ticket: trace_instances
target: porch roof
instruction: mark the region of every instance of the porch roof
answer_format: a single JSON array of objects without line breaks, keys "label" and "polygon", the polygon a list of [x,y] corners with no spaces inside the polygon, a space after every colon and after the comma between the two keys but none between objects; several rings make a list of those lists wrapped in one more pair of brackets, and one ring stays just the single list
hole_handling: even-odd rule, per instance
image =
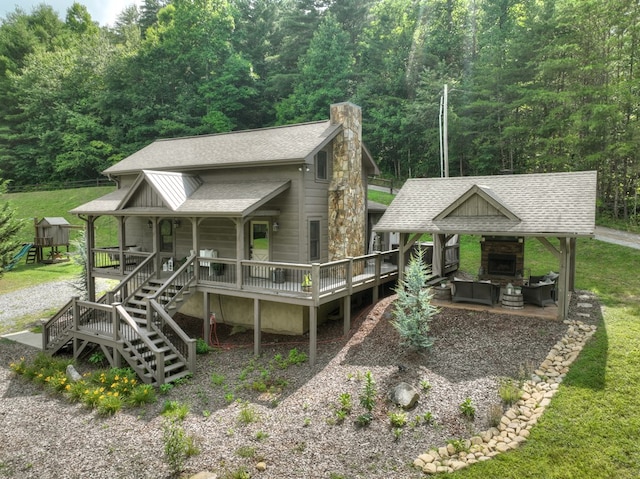
[{"label": "porch roof", "polygon": [[596,171],[549,173],[494,176],[415,179],[408,180],[373,230],[405,233],[460,234],[538,236],[594,236],[597,177]]},{"label": "porch roof", "polygon": [[[243,217],[249,215],[273,198],[286,190],[290,187],[290,180],[275,181],[232,182],[222,183],[205,183],[200,186],[179,204],[168,201],[162,206],[149,206],[129,205],[126,200],[131,197],[134,189],[140,185],[137,181],[130,187],[125,187],[71,210],[72,214],[94,215],[131,216],[210,216]],[[162,197],[162,185],[155,185]],[[170,187],[171,182],[164,186]]]}]

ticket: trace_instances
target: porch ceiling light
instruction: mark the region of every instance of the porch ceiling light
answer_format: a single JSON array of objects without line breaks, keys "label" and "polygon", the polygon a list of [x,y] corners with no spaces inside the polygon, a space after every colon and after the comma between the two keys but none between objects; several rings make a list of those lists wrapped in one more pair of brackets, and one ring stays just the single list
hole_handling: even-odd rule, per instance
[{"label": "porch ceiling light", "polygon": [[173,222],[174,227],[176,228],[180,227],[181,223],[179,219],[174,219]]},{"label": "porch ceiling light", "polygon": [[152,220],[148,220],[147,225],[149,229],[152,229],[153,228],[153,224]]}]

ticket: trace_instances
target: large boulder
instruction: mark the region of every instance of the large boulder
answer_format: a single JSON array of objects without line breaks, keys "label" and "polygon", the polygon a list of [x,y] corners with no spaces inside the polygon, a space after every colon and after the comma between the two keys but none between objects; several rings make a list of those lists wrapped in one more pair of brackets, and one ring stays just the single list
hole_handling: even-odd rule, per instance
[{"label": "large boulder", "polygon": [[419,398],[419,393],[414,387],[407,383],[401,382],[390,391],[388,396],[390,401],[406,410],[412,409],[416,404]]}]

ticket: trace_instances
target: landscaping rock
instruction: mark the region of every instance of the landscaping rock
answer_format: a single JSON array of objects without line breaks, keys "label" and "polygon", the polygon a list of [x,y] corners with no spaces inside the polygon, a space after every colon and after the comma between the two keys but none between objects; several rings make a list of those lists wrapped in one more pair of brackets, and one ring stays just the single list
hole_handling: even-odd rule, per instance
[{"label": "landscaping rock", "polygon": [[69,364],[66,369],[66,375],[67,379],[71,382],[77,382],[83,379],[82,378],[82,377],[74,367],[73,365]]},{"label": "landscaping rock", "polygon": [[408,383],[401,382],[392,389],[389,394],[389,399],[390,401],[406,410],[412,409],[416,404],[419,398],[419,395],[416,389]]}]

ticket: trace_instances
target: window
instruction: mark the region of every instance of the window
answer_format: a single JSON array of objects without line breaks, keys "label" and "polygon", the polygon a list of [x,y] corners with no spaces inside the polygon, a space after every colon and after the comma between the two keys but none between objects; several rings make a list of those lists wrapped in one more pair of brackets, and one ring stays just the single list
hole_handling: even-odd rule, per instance
[{"label": "window", "polygon": [[310,261],[318,261],[320,258],[320,220],[310,220],[309,223],[309,251]]},{"label": "window", "polygon": [[160,220],[159,228],[160,248],[160,252],[173,252],[173,224],[171,220],[167,219]]},{"label": "window", "polygon": [[326,151],[320,151],[315,155],[316,173],[316,180],[328,180],[328,155]]}]

